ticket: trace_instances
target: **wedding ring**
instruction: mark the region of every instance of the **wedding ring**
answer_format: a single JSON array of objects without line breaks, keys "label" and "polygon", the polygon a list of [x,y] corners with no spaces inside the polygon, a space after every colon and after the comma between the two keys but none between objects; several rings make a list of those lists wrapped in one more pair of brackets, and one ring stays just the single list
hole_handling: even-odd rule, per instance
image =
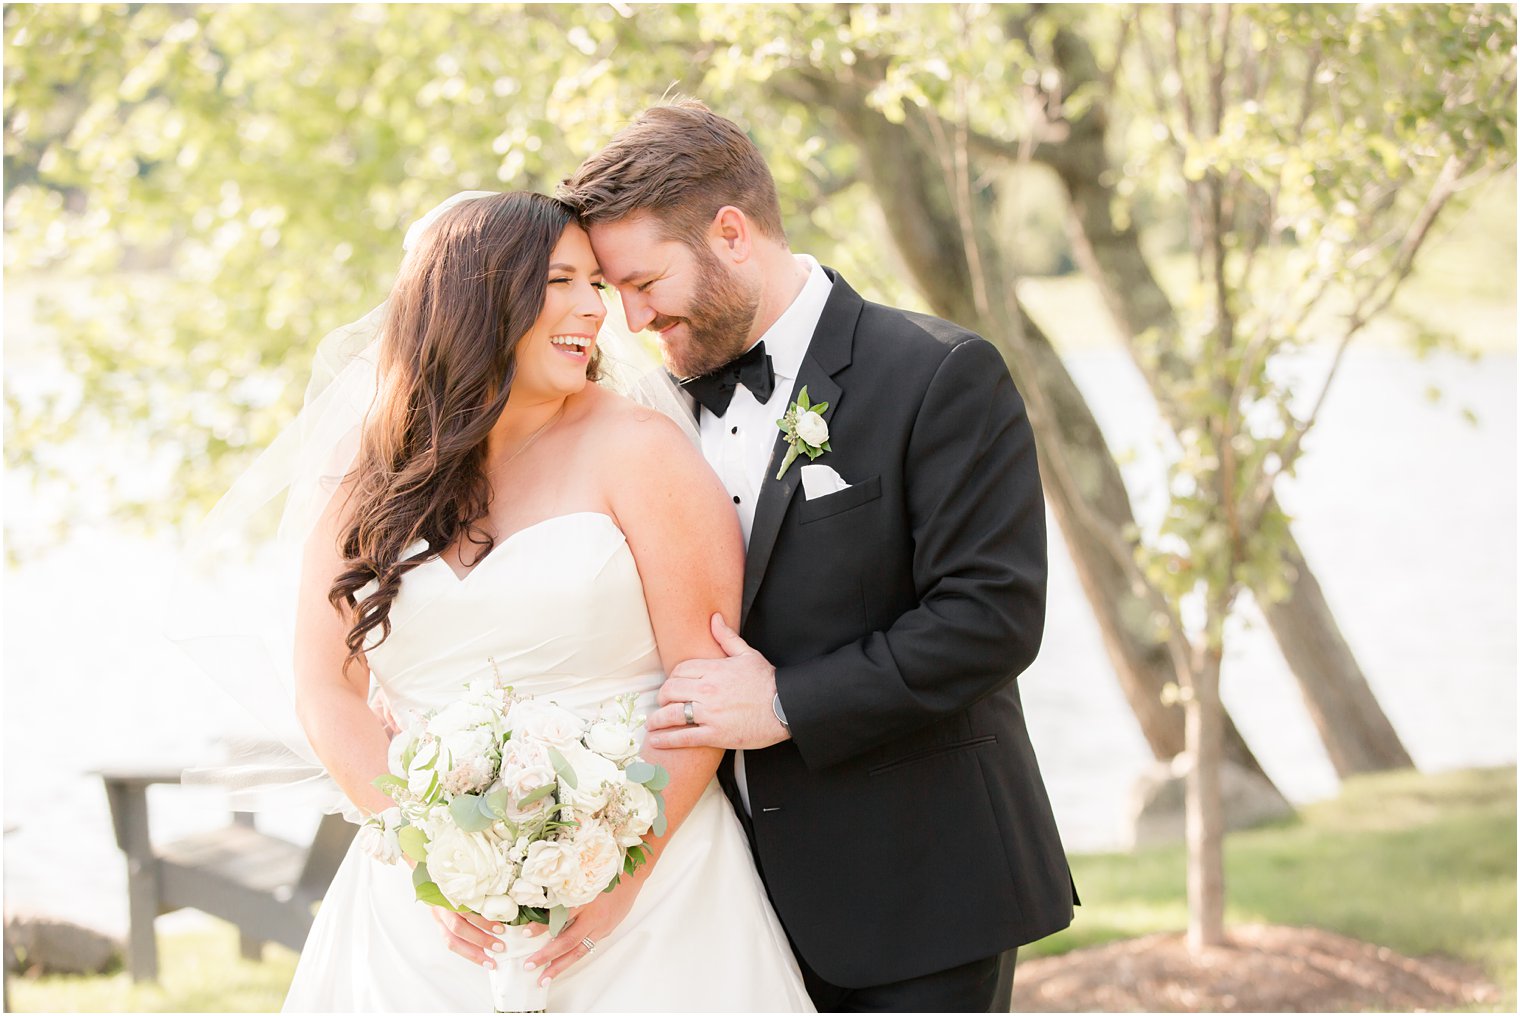
[{"label": "wedding ring", "polygon": [[688,701],[684,703],[683,710],[684,722],[686,726],[695,725],[696,721],[694,715],[694,702]]},{"label": "wedding ring", "polygon": [[585,948],[588,955],[594,951],[596,944],[589,936],[582,938],[581,943]]}]

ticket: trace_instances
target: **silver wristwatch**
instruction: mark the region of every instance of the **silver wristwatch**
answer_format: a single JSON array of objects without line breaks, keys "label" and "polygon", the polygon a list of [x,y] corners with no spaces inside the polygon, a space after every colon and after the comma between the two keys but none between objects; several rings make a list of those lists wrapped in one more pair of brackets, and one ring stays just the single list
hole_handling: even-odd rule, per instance
[{"label": "silver wristwatch", "polygon": [[776,718],[787,731],[790,732],[790,727],[783,710],[778,692],[773,697],[773,712]]}]

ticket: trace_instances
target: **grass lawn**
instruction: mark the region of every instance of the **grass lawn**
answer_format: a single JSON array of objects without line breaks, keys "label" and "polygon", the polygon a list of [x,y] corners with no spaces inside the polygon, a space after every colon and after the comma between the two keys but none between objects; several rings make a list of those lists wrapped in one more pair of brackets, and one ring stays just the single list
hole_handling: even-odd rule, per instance
[{"label": "grass lawn", "polygon": [[[1348,780],[1339,798],[1305,807],[1295,821],[1229,835],[1226,842],[1227,921],[1316,926],[1416,956],[1443,955],[1476,964],[1505,991],[1497,1011],[1516,1010],[1516,775],[1513,767],[1424,776],[1408,771]],[[1076,856],[1071,860],[1084,903],[1072,928],[1021,951],[1021,957],[1056,954],[1080,947],[1160,931],[1180,931],[1186,927],[1184,854],[1181,846],[1135,853]]]},{"label": "grass lawn", "polygon": [[[1516,996],[1516,777],[1513,767],[1424,776],[1406,771],[1348,781],[1340,798],[1306,807],[1295,821],[1231,835],[1227,840],[1226,869],[1231,921],[1317,926],[1417,956],[1440,954],[1477,964],[1505,991],[1497,1011],[1514,1011]],[[127,976],[15,978],[11,985],[14,1011],[277,1011],[295,966],[294,953],[268,945],[263,964],[239,959],[234,929],[219,923],[209,930],[165,935],[160,937],[162,982],[135,987]],[[1136,853],[1075,856],[1072,865],[1085,902],[1072,929],[1020,951],[1022,956],[1047,955],[1125,937],[1186,927],[1184,860],[1180,847]]]}]

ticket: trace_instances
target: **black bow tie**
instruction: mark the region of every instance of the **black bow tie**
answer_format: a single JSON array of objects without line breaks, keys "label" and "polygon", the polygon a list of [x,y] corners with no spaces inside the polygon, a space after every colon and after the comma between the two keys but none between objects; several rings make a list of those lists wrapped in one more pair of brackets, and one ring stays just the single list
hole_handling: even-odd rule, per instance
[{"label": "black bow tie", "polygon": [[743,384],[760,403],[766,403],[774,391],[775,377],[770,356],[765,353],[763,342],[759,342],[743,355],[710,373],[680,381],[682,388],[716,416],[721,417],[726,413],[737,385]]}]

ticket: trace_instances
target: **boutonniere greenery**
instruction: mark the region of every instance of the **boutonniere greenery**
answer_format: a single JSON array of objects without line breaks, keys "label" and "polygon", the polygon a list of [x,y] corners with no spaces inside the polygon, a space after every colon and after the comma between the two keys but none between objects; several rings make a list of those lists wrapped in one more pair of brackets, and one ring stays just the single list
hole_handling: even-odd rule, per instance
[{"label": "boutonniere greenery", "polygon": [[799,393],[798,399],[789,406],[784,417],[777,422],[789,447],[775,479],[780,480],[799,455],[806,454],[810,461],[831,450],[829,442],[829,427],[822,414],[828,407],[828,402],[810,404],[806,386]]}]

